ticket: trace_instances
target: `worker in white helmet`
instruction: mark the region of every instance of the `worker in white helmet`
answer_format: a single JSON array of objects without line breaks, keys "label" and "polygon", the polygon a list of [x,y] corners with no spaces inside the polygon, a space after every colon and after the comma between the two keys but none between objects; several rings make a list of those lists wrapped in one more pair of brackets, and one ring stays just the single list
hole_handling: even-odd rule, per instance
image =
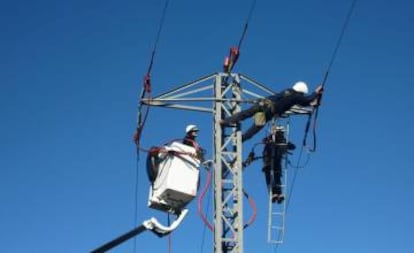
[{"label": "worker in white helmet", "polygon": [[274,117],[277,118],[296,105],[303,106],[312,106],[317,107],[324,88],[322,86],[318,86],[312,94],[308,95],[308,87],[306,83],[300,81],[295,83],[292,87],[274,95],[269,96],[261,100],[256,104],[250,108],[235,114],[225,119],[220,123],[224,126],[229,126],[250,117],[254,116],[254,123],[242,136],[242,140],[245,141],[252,137],[264,127],[264,125]]},{"label": "worker in white helmet", "polygon": [[192,124],[189,125],[188,124],[185,130],[186,132],[185,138],[184,136],[183,140],[183,144],[194,147],[196,150],[197,156],[199,160],[204,161],[204,157],[205,151],[204,149],[200,147],[196,140],[199,130],[197,126]]},{"label": "worker in white helmet", "polygon": [[282,191],[282,161],[285,157],[288,152],[295,149],[295,145],[292,143],[287,141],[284,127],[276,125],[272,127],[270,135],[267,136],[261,141],[265,144],[262,155],[263,163],[262,171],[264,172],[266,184],[271,191],[272,202],[282,203],[285,197]]},{"label": "worker in white helmet", "polygon": [[183,144],[190,146],[191,146],[197,149],[198,147],[198,143],[197,145],[196,138],[197,138],[199,129],[198,128],[196,125],[190,124],[189,126],[188,124],[185,130],[186,134],[184,138],[183,139]]}]

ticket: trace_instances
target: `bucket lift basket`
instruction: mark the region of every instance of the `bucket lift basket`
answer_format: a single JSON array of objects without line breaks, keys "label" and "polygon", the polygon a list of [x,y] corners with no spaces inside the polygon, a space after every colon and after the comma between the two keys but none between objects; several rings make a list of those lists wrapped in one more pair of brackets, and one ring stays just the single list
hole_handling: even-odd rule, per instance
[{"label": "bucket lift basket", "polygon": [[196,197],[199,183],[199,171],[200,161],[197,157],[197,150],[193,147],[177,142],[172,143],[156,149],[158,151],[150,153],[147,160],[147,170],[149,174],[150,181],[152,182],[149,193],[148,206],[154,209],[175,214],[178,217],[168,226],[164,226],[154,217],[147,220],[135,228],[90,252],[92,253],[103,253],[138,235],[147,230],[151,231],[160,237],[167,235],[176,229],[187,215],[188,211],[185,207],[188,203]]}]

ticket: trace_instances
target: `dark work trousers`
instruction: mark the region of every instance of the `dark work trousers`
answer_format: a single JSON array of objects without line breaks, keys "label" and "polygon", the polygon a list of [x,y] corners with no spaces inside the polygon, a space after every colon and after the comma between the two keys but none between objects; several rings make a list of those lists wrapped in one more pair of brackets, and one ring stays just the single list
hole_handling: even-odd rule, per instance
[{"label": "dark work trousers", "polygon": [[[272,115],[270,107],[264,106],[262,106],[258,104],[254,105],[248,109],[244,110],[224,119],[222,124],[226,126],[237,123],[246,119],[252,117],[257,113],[260,112],[264,112],[265,114],[266,122],[267,122],[271,119],[273,115]],[[245,141],[251,138],[264,127],[264,123],[263,125],[257,125],[255,121],[250,128],[242,135],[242,141]]]},{"label": "dark work trousers", "polygon": [[264,164],[263,171],[265,175],[266,185],[272,189],[272,194],[282,194],[281,182],[282,172],[282,161],[283,155],[277,144],[271,142],[266,148],[263,158],[264,160]]},{"label": "dark work trousers", "polygon": [[246,119],[253,116],[254,114],[258,112],[263,111],[263,107],[257,104],[256,104],[249,108],[250,109],[243,110],[231,116],[224,119],[223,121],[223,125],[229,125],[237,123]]}]

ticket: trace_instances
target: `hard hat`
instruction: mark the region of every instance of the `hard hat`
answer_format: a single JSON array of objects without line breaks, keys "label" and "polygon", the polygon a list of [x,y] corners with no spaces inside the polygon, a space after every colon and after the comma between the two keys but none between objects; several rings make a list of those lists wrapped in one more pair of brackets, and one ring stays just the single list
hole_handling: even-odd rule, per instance
[{"label": "hard hat", "polygon": [[195,125],[188,125],[186,128],[186,133],[188,133],[194,131],[199,131],[198,127]]},{"label": "hard hat", "polygon": [[295,83],[292,88],[296,91],[299,92],[306,94],[308,93],[308,87],[306,83],[301,81],[299,81]]},{"label": "hard hat", "polygon": [[278,125],[274,125],[273,127],[272,125],[271,132],[284,131],[285,127],[284,129],[284,126]]}]

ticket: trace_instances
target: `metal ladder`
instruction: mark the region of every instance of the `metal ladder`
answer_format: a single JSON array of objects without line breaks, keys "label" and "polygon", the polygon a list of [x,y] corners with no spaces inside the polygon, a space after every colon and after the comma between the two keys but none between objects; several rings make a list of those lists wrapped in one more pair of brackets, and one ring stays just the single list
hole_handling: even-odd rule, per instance
[{"label": "metal ladder", "polygon": [[[287,193],[288,174],[287,167],[287,154],[285,154],[282,161],[282,167],[281,190],[285,197],[284,201],[282,203],[272,202],[272,185],[274,184],[273,179],[273,172],[275,171],[271,170],[271,179],[272,183],[268,188],[268,229],[267,242],[271,244],[282,244],[283,242],[285,231],[285,217],[286,213]],[[286,138],[288,135],[289,131],[289,127],[284,129]],[[288,137],[285,141],[288,142]]]},{"label": "metal ladder", "polygon": [[269,204],[268,217],[268,235],[267,242],[273,244],[282,244],[283,242],[285,230],[285,219],[287,198],[286,194],[287,178],[287,171],[285,166],[282,170],[283,171],[282,184],[281,186],[283,194],[285,195],[285,199],[282,203],[278,204],[277,202],[273,203],[272,200],[272,190],[270,186],[268,190],[269,192],[268,206]]}]

